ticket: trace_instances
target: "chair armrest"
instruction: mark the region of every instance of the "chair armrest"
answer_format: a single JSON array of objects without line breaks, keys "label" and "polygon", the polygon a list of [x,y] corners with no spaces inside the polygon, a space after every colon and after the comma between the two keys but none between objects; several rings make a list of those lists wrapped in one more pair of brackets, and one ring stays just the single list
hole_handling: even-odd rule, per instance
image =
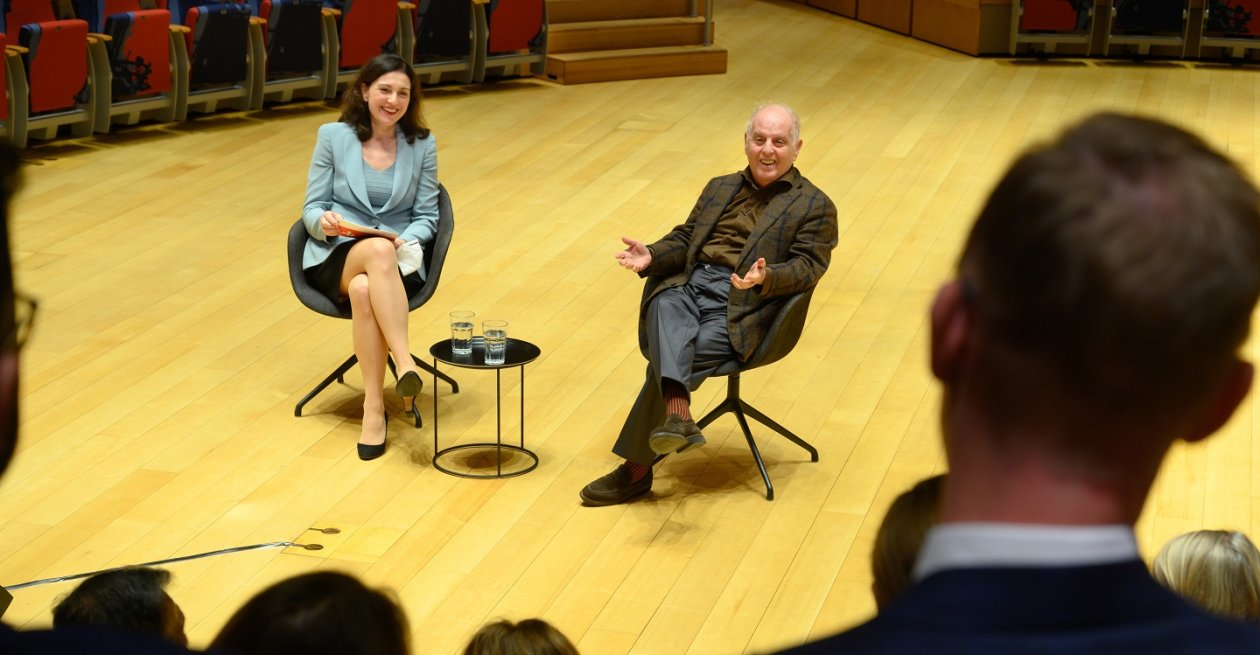
[{"label": "chair armrest", "polygon": [[808,314],[808,308],[812,295],[812,289],[795,294],[787,298],[767,331],[764,339],[752,355],[740,368],[749,369],[770,364],[781,359],[792,351],[799,340]]},{"label": "chair armrest", "polygon": [[[741,363],[734,359],[721,366],[714,375],[726,375],[742,370],[746,370],[769,364],[779,360],[791,352],[801,336],[813,290],[800,292],[785,299],[774,320],[766,332],[764,339],[747,361]],[[649,358],[647,336],[640,319],[639,342],[640,351],[645,358]]]},{"label": "chair armrest", "polygon": [[303,221],[299,218],[290,229],[287,238],[287,258],[291,285],[295,294],[301,303],[310,309],[325,316],[345,318],[349,317],[348,307],[341,308],[329,298],[312,287],[306,279],[301,265],[307,236],[307,232]]},{"label": "chair armrest", "polygon": [[450,197],[444,185],[439,182],[439,216],[437,230],[432,241],[426,245],[426,277],[424,286],[416,293],[409,297],[409,311],[414,310],[426,303],[434,294],[444,266],[444,262],[452,239],[454,227],[454,217]]}]

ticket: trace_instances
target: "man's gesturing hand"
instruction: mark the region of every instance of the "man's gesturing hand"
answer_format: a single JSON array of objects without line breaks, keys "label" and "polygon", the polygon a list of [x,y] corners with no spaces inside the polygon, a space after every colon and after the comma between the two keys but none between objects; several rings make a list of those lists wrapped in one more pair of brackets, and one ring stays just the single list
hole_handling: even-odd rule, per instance
[{"label": "man's gesturing hand", "polygon": [[733,273],[731,277],[731,285],[738,289],[748,289],[763,283],[765,279],[766,266],[766,262],[764,258],[758,258],[743,277]]},{"label": "man's gesturing hand", "polygon": [[620,240],[628,246],[625,250],[617,252],[615,256],[618,262],[621,266],[637,273],[646,269],[650,264],[652,260],[651,252],[647,248],[644,243],[623,236]]}]

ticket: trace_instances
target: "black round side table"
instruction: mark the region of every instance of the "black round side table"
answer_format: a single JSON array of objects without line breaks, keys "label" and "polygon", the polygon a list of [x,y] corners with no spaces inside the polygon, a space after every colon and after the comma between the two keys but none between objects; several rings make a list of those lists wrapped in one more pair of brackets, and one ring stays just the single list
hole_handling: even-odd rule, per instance
[{"label": "black round side table", "polygon": [[[538,346],[523,340],[508,338],[506,346],[504,363],[498,364],[485,364],[485,342],[483,337],[475,337],[472,341],[472,352],[467,355],[457,355],[452,352],[452,341],[448,339],[437,342],[429,349],[434,361],[434,409],[433,416],[434,452],[432,460],[434,468],[448,474],[461,477],[482,479],[512,477],[524,474],[535,469],[539,461],[537,455],[525,447],[524,434],[524,365],[535,360],[541,353]],[[496,374],[496,441],[461,444],[440,449],[439,443],[436,371],[438,362],[448,365],[464,368],[494,370]],[[520,413],[520,436],[519,445],[502,443],[502,404],[501,377],[503,370],[516,367],[520,369],[521,382]],[[452,470],[442,465],[440,459],[447,454],[463,450],[496,448],[496,473],[471,473]],[[533,461],[525,468],[504,473],[502,469],[504,449],[524,454]]]}]

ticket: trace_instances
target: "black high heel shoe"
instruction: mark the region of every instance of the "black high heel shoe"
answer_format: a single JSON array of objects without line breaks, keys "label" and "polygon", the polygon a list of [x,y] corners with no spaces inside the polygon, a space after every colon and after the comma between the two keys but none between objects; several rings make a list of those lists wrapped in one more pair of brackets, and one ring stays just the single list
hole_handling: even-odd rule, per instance
[{"label": "black high heel shoe", "polygon": [[360,443],[357,444],[358,457],[364,461],[368,461],[378,458],[384,454],[386,450],[388,427],[388,416],[386,412],[384,416],[386,432],[386,439],[379,444],[371,445]]},{"label": "black high heel shoe", "polygon": [[416,421],[418,428],[419,424],[419,417],[415,402],[416,398],[423,386],[423,381],[415,371],[409,371],[400,377],[396,385],[396,391],[400,397],[404,400],[404,411],[412,416]]},{"label": "black high heel shoe", "polygon": [[399,378],[396,385],[396,391],[399,396],[405,398],[413,398],[418,395],[423,386],[423,381],[415,371],[408,371]]}]

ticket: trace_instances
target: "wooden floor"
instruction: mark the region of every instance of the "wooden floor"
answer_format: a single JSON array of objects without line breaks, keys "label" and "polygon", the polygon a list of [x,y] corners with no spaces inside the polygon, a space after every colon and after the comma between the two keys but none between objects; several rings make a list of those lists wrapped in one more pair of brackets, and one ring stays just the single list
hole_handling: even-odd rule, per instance
[{"label": "wooden floor", "polygon": [[[390,393],[390,452],[371,464],[355,458],[361,383],[356,371],[294,418],[293,403],[350,352],[349,323],[316,315],[296,302],[288,283],[283,238],[300,210],[316,126],[337,116],[319,103],[199,118],[187,125],[125,129],[101,138],[34,146],[12,225],[20,287],[42,300],[38,323],[23,361],[22,450],[0,486],[0,582],[6,585],[235,546],[287,540],[325,545],[323,551],[264,549],[174,564],[172,593],[187,614],[191,642],[203,647],[244,599],[279,578],[319,568],[346,570],[396,591],[409,617],[418,652],[454,653],[478,625],[495,617],[549,619],[589,654],[765,652],[838,630],[872,614],[867,557],[875,528],[892,496],[945,467],[936,425],[938,394],[925,365],[925,311],[983,197],[1015,152],[1087,113],[1102,109],[1158,115],[1192,128],[1255,171],[1260,118],[1258,71],[1180,64],[1040,63],[971,58],[796,4],[761,0],[722,0],[717,7],[719,43],[731,51],[728,74],[563,87],[532,80],[428,90],[425,109],[439,142],[440,176],[454,200],[456,235],[436,297],[410,318],[415,353],[446,336],[446,312],[457,308],[511,321],[510,334],[538,343],[544,355],[526,368],[526,432],[542,464],[524,477],[501,481],[458,480],[432,468],[432,384],[421,397],[425,429],[409,428]],[[842,230],[831,268],[816,292],[804,339],[787,360],[745,376],[745,396],[820,447],[821,462],[759,431],[778,497],[770,503],[733,419],[708,429],[709,446],[663,463],[651,498],[623,507],[582,508],[576,492],[617,463],[608,450],[642,377],[634,326],[640,282],[612,262],[622,234],[652,240],[685,218],[706,179],[744,166],[740,140],[748,111],[759,99],[790,102],[804,119],[801,170],[837,202]],[[1253,529],[1260,509],[1253,398],[1220,436],[1170,458],[1138,530],[1144,554],[1178,532],[1203,527]],[[494,434],[494,378],[488,372],[456,371],[462,392],[437,389],[444,445]],[[49,624],[49,608],[70,582],[20,589],[5,621],[30,628]],[[716,404],[723,386],[710,382],[695,397],[700,409]],[[520,396],[516,376],[505,376],[509,404]],[[509,411],[504,431],[520,428]]]}]

